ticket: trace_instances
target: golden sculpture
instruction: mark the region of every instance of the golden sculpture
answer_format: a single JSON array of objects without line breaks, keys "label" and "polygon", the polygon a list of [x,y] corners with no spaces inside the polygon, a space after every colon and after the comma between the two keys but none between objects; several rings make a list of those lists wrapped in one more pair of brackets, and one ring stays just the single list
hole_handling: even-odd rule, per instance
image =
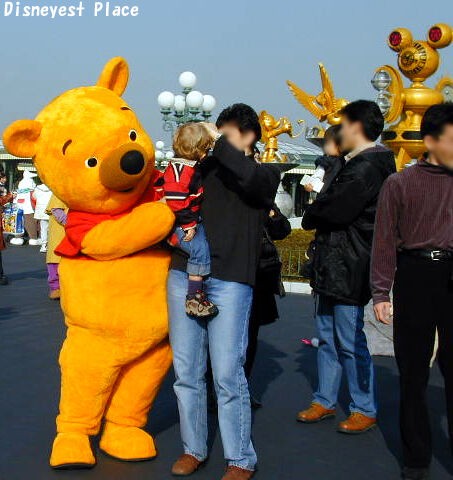
[{"label": "golden sculpture", "polygon": [[324,66],[320,62],[319,66],[322,86],[322,91],[317,95],[310,95],[301,89],[291,81],[287,81],[288,86],[293,94],[300,103],[316,117],[322,122],[326,121],[331,125],[339,124],[341,120],[340,111],[348,102],[345,98],[337,98],[335,95],[332,83]]},{"label": "golden sculpture", "polygon": [[398,170],[402,168],[413,159],[419,158],[424,153],[424,147],[420,132],[421,120],[427,108],[435,104],[453,100],[453,79],[448,77],[442,78],[434,89],[424,85],[425,80],[431,76],[437,71],[440,61],[438,49],[446,47],[452,43],[453,35],[452,29],[449,25],[440,23],[433,26],[429,29],[426,41],[414,40],[410,31],[404,28],[398,28],[391,32],[388,38],[388,46],[398,53],[398,67],[402,74],[412,82],[409,88],[404,87],[401,75],[398,70],[388,65],[377,68],[373,82],[374,87],[379,90],[378,101],[384,114],[387,123],[397,122],[386,129],[382,135],[382,141],[395,152]]},{"label": "golden sculpture", "polygon": [[[279,162],[282,163],[288,162],[286,156],[278,153],[278,135],[287,134],[292,138],[297,138],[301,133],[294,135],[292,125],[290,121],[287,117],[283,117],[277,120],[274,116],[270,114],[266,111],[262,111],[260,114],[259,119],[262,131],[262,136],[261,141],[264,145],[264,151],[261,156],[261,161],[265,163]],[[304,123],[299,119],[298,124]]]}]

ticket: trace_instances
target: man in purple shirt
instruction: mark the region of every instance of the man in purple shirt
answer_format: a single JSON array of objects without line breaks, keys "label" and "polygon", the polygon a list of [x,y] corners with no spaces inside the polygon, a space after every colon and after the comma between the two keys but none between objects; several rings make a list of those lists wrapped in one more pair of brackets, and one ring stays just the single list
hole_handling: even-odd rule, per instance
[{"label": "man in purple shirt", "polygon": [[377,211],[371,270],[371,282],[375,313],[378,320],[389,325],[391,313],[390,292],[393,284],[395,354],[400,374],[400,426],[403,445],[403,479],[418,480],[427,479],[432,455],[430,426],[425,396],[437,328],[439,336],[439,364],[444,377],[447,402],[447,413],[451,446],[453,450],[453,104],[443,104],[430,107],[422,120],[421,131],[428,153],[425,159],[397,174],[390,176],[382,188]]}]

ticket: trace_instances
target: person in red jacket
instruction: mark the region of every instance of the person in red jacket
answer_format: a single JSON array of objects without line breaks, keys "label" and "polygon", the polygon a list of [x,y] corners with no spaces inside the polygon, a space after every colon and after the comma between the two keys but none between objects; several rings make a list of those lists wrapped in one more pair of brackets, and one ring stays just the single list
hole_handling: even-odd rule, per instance
[{"label": "person in red jacket", "polygon": [[6,244],[4,240],[3,234],[2,215],[3,206],[12,201],[14,196],[10,193],[9,193],[5,186],[6,181],[6,177],[3,171],[0,171],[0,285],[5,285],[9,284],[8,279],[4,273],[3,268],[1,253],[1,251],[6,248]]},{"label": "person in red jacket", "polygon": [[203,191],[201,173],[199,167],[200,163],[207,155],[213,144],[212,137],[204,126],[199,123],[190,123],[179,127],[175,134],[173,142],[173,148],[176,158],[172,159],[165,171],[161,181],[167,204],[175,214],[176,220],[175,229],[169,240],[170,244],[181,249],[189,256],[187,264],[187,272],[189,276],[188,289],[186,300],[186,314],[191,317],[208,319],[215,317],[218,313],[218,309],[206,296],[203,286],[203,279],[210,274],[210,251],[203,225],[200,216],[200,209],[203,196]]}]

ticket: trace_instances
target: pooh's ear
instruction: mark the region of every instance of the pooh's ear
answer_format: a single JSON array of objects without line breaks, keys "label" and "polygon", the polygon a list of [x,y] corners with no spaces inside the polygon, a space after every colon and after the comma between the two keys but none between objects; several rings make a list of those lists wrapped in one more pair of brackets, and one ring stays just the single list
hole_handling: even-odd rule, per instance
[{"label": "pooh's ear", "polygon": [[126,60],[121,57],[115,57],[107,63],[97,82],[97,86],[103,87],[113,91],[120,96],[123,94],[127,86],[129,78],[129,68]]},{"label": "pooh's ear", "polygon": [[8,152],[20,158],[31,158],[35,156],[36,150],[36,145],[41,133],[42,127],[40,122],[33,120],[18,120],[7,127],[3,134],[3,142]]}]

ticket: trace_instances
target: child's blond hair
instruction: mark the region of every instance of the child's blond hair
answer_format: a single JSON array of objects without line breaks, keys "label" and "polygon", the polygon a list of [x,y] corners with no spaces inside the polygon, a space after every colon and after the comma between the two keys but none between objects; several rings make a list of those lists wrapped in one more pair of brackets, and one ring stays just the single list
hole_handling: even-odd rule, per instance
[{"label": "child's blond hair", "polygon": [[179,127],[176,132],[173,139],[173,148],[176,157],[197,161],[201,160],[207,153],[213,144],[213,140],[207,129],[201,123],[188,123]]}]

